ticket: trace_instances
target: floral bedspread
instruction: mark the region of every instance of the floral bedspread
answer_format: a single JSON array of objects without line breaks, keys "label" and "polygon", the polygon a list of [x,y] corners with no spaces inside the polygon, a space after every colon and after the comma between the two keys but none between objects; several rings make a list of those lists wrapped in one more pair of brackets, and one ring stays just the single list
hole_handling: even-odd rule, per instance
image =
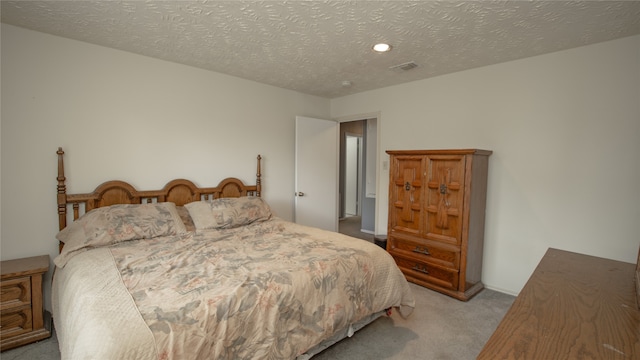
[{"label": "floral bedspread", "polygon": [[[273,218],[269,220],[231,229],[198,231],[176,236],[130,241],[108,247],[109,256],[101,256],[112,262],[117,274],[128,296],[122,296],[125,308],[131,302],[149,330],[155,348],[138,351],[159,359],[294,359],[338,331],[371,314],[392,307],[398,307],[404,317],[413,310],[414,301],[406,280],[386,251],[366,241]],[[74,282],[70,274],[65,274],[54,288],[54,311],[64,314],[73,312],[64,308],[65,301],[72,301],[72,295],[64,295],[64,285]],[[75,339],[74,331],[82,332],[84,321],[74,320],[62,331],[61,348],[64,359],[66,349],[73,349],[72,345],[63,343]],[[74,257],[62,271],[76,272],[85,257],[94,268],[96,255],[90,255],[101,248],[84,252]],[[125,325],[118,335],[124,338],[138,335],[128,333]],[[125,354],[125,350],[120,349],[112,353]],[[100,349],[104,353],[111,353],[109,349]],[[119,344],[116,338],[109,344]]]}]

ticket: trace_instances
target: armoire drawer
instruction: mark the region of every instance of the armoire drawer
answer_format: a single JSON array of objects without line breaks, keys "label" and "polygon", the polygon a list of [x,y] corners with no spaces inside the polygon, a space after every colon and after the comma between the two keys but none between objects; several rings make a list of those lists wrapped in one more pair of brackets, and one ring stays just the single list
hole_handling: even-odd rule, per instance
[{"label": "armoire drawer", "polygon": [[390,240],[391,243],[388,246],[390,253],[406,257],[413,258],[422,262],[427,262],[439,264],[441,266],[458,270],[460,266],[460,252],[458,248],[444,246],[422,239],[414,240],[399,238],[391,235]]},{"label": "armoire drawer", "polygon": [[459,272],[454,269],[443,268],[426,262],[422,262],[413,260],[398,256],[394,256],[395,261],[400,269],[405,275],[409,281],[413,281],[415,279],[433,284],[443,288],[452,289],[458,288]]}]

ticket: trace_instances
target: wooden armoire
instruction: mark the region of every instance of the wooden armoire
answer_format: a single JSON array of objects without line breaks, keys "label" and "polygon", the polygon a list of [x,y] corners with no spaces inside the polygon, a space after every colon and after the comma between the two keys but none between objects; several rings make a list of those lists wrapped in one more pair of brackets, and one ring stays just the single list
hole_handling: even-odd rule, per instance
[{"label": "wooden armoire", "polygon": [[387,248],[408,281],[415,283],[465,301],[484,289],[481,281],[488,163],[492,151],[475,149],[455,150],[386,150],[390,157],[389,205]]}]

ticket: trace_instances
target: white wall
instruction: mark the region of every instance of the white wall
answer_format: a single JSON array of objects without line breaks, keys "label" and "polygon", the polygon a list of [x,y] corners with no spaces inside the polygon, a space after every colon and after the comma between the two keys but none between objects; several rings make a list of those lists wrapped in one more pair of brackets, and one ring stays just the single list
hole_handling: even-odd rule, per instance
[{"label": "white wall", "polygon": [[329,100],[282,89],[203,70],[1,24],[2,101],[1,116],[1,256],[2,260],[45,254],[57,256],[56,178],[57,174],[56,151],[59,146],[64,148],[68,193],[90,192],[100,183],[114,178],[127,181],[139,189],[158,189],[174,178],[185,177],[202,186],[214,186],[225,177],[234,176],[253,184],[255,180],[257,154],[263,155],[263,196],[281,217],[291,220],[293,211],[294,120],[296,115],[325,118],[329,116]]},{"label": "white wall", "polygon": [[[383,151],[390,149],[482,148],[491,150],[485,241],[483,281],[489,287],[511,293],[519,292],[548,247],[552,247],[635,263],[640,236],[640,35],[598,44],[452,74],[331,100],[333,118],[380,111],[378,126],[381,136],[378,161],[379,169],[389,156]],[[376,233],[386,233],[388,186],[388,170],[379,173],[379,209]]]}]

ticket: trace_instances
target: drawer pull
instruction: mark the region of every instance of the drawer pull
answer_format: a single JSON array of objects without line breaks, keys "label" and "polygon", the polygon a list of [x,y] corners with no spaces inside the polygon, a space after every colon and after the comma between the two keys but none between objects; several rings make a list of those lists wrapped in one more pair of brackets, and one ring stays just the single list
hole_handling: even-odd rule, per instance
[{"label": "drawer pull", "polygon": [[425,274],[429,274],[429,273],[425,266],[417,264],[412,268],[412,270],[420,272]]},{"label": "drawer pull", "polygon": [[430,255],[430,253],[427,248],[422,248],[418,246],[416,246],[414,250],[413,248],[413,252],[425,255]]}]

